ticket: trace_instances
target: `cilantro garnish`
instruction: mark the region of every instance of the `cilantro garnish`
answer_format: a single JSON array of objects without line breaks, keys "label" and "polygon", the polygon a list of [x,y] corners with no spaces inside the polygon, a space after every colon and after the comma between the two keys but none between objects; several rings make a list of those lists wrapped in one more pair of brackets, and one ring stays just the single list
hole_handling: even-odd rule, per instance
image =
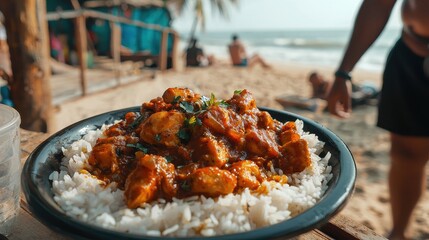
[{"label": "cilantro garnish", "polygon": [[165,156],[166,161],[169,163],[173,161],[173,158],[172,157],[168,155],[169,156]]},{"label": "cilantro garnish", "polygon": [[223,108],[227,108],[229,105],[226,101],[222,100],[218,101],[213,93],[211,93],[210,98],[208,98],[204,96],[201,98],[202,104],[202,106],[200,112],[202,112],[212,106],[219,106]]},{"label": "cilantro garnish", "polygon": [[180,102],[179,106],[187,113],[194,113],[194,107],[191,103],[187,102]]},{"label": "cilantro garnish", "polygon": [[181,188],[186,191],[190,191],[191,189],[190,183],[189,182],[185,180],[186,181],[183,181],[182,185],[181,183]]},{"label": "cilantro garnish", "polygon": [[234,93],[235,96],[236,94],[239,95],[241,94],[243,90],[235,90]]},{"label": "cilantro garnish", "polygon": [[172,104],[174,104],[179,103],[179,102],[181,98],[181,96],[175,96],[172,102]]},{"label": "cilantro garnish", "polygon": [[178,131],[177,135],[180,139],[186,142],[187,141],[190,139],[190,135],[188,131],[184,128],[182,128]]},{"label": "cilantro garnish", "polygon": [[156,142],[160,142],[161,140],[161,135],[160,134],[156,134],[154,138]]},{"label": "cilantro garnish", "polygon": [[130,143],[125,145],[128,147],[134,148],[145,153],[149,152],[147,151],[149,150],[140,143],[132,144]]},{"label": "cilantro garnish", "polygon": [[217,101],[217,105],[223,108],[226,108],[230,105],[224,100],[222,100],[218,102]]}]

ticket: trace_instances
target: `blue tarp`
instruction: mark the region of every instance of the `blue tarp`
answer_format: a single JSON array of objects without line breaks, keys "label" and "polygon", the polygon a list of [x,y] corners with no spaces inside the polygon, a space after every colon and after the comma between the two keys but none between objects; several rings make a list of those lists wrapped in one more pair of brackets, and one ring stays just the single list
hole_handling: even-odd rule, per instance
[{"label": "blue tarp", "polygon": [[[139,51],[147,51],[154,55],[159,55],[160,49],[160,45],[162,34],[160,31],[149,29],[140,28],[138,39],[138,47]],[[139,9],[140,13],[140,21],[150,24],[154,24],[159,25],[165,27],[169,27],[171,19],[168,11],[164,8],[152,8],[148,9]],[[173,40],[172,36],[169,36],[168,41],[168,52],[171,52]]]},{"label": "blue tarp", "polygon": [[[137,26],[121,23],[121,45],[129,49],[132,53],[147,52],[153,55],[159,55],[160,49],[160,45],[162,33],[159,31],[150,29],[142,28]],[[170,27],[170,23],[171,19],[169,12],[164,8],[132,8],[130,19],[140,21],[148,24],[152,24],[161,26],[166,27]],[[171,52],[173,40],[172,36],[169,36],[168,41],[168,52]],[[124,13],[119,10],[119,8],[116,8],[111,12],[115,15],[124,16]]]}]

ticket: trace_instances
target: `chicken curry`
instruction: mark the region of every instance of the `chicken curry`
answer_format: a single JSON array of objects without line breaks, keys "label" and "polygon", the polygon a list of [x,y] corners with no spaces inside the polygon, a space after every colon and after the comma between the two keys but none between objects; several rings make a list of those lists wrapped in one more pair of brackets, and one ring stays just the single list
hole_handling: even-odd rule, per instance
[{"label": "chicken curry", "polygon": [[[212,93],[210,98],[197,94],[187,88],[168,88],[162,96],[142,104],[140,112],[128,112],[123,120],[109,127],[104,133],[105,137],[98,139],[89,157],[87,170],[93,175],[107,183],[115,182],[124,192],[126,204],[130,208],[138,208],[141,204],[161,198],[169,200],[173,198],[182,198],[194,195],[203,195],[207,197],[214,197],[239,192],[246,188],[257,191],[261,188],[261,183],[266,180],[287,183],[287,174],[303,171],[307,167],[311,165],[310,155],[306,141],[300,137],[294,122],[282,123],[272,118],[269,113],[258,109],[251,93],[246,90],[235,91],[229,100],[217,100]],[[273,174],[273,168],[281,169],[284,174]]]}]

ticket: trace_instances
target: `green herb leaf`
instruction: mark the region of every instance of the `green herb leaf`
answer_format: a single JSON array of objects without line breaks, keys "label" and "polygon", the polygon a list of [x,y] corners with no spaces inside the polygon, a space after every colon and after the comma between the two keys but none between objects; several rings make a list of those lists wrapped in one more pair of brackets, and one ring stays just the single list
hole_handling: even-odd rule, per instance
[{"label": "green herb leaf", "polygon": [[235,90],[234,93],[234,95],[237,95],[235,94],[240,95],[243,90]]},{"label": "green herb leaf", "polygon": [[214,94],[212,92],[210,98],[209,102],[209,106],[211,106],[215,105],[216,99]]},{"label": "green herb leaf", "polygon": [[132,144],[130,143],[125,145],[128,147],[134,148],[145,153],[149,152],[148,151],[148,149],[141,144],[140,143]]},{"label": "green herb leaf", "polygon": [[196,124],[199,126],[203,125],[202,124],[202,122],[200,118],[196,118]]},{"label": "green herb leaf", "polygon": [[205,96],[202,96],[201,99],[202,104],[201,109],[202,111],[206,110],[209,106],[208,104],[209,104],[210,99]]},{"label": "green herb leaf", "polygon": [[189,182],[185,180],[185,181],[182,182],[181,187],[182,189],[186,191],[190,191],[191,189],[190,183]]},{"label": "green herb leaf", "polygon": [[173,161],[173,158],[172,157],[168,155],[169,156],[165,156],[165,158],[167,161],[169,163]]},{"label": "green herb leaf", "polygon": [[160,142],[161,140],[161,135],[160,134],[156,134],[155,137],[154,137],[156,142]]},{"label": "green herb leaf", "polygon": [[190,127],[196,124],[196,118],[195,116],[191,116],[193,117],[184,120],[184,125],[188,127]]},{"label": "green herb leaf", "polygon": [[189,133],[188,132],[185,128],[181,128],[178,132],[177,135],[180,139],[186,142],[189,141],[190,137]]},{"label": "green herb leaf", "polygon": [[194,107],[191,103],[187,102],[180,102],[179,106],[187,113],[194,113]]},{"label": "green herb leaf", "polygon": [[222,100],[218,102],[217,101],[217,105],[223,108],[225,108],[229,107],[229,104],[224,100]]},{"label": "green herb leaf", "polygon": [[180,103],[178,102],[181,100],[181,96],[175,96],[175,97],[172,102],[172,104]]}]

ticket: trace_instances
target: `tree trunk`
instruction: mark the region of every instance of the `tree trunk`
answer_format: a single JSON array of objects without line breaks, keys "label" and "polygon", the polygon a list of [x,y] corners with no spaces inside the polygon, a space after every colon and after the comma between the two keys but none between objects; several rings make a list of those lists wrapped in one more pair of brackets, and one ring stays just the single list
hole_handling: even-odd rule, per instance
[{"label": "tree trunk", "polygon": [[18,112],[21,114],[21,128],[36,131],[47,132],[52,120],[51,94],[49,83],[50,72],[49,63],[49,40],[46,17],[46,6],[45,0],[0,0],[0,11],[5,15],[5,25],[10,53],[10,57],[13,76],[11,83],[11,89],[12,99]]}]

